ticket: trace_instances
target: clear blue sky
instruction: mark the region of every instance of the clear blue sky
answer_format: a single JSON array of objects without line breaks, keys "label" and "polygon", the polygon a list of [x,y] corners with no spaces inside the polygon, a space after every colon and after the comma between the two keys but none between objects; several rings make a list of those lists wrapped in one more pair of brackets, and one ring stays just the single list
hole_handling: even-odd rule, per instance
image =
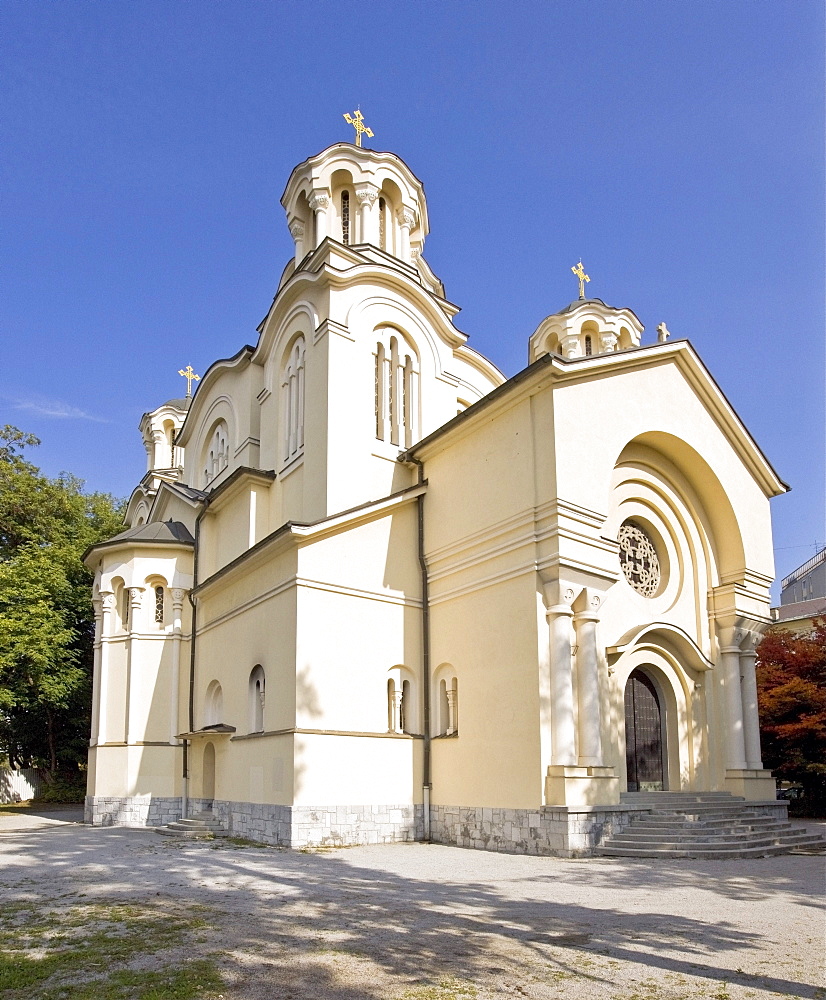
[{"label": "clear blue sky", "polygon": [[493,2],[474,0],[259,2],[52,2],[5,0],[0,9],[0,53],[3,63],[3,210],[0,305],[3,367],[0,417],[43,438],[34,458],[50,474],[69,469],[94,488],[127,496],[146,468],[137,426],[142,413],[184,390],[176,370],[190,362],[198,372],[256,339],[255,328],[267,309],[292,246],[279,200],[292,166],[333,142],[352,139],[341,113],[360,107],[377,135],[370,145],[398,153],[425,183],[432,229],[424,253],[461,310],[456,323],[509,376],[526,364],[527,339],[542,319],[576,297],[570,266],[581,256],[592,279],[588,293],[638,313],[650,342],[660,321],[691,341],[792,492],[773,502],[778,575],[789,572],[824,543],[824,13],[820,0]]}]

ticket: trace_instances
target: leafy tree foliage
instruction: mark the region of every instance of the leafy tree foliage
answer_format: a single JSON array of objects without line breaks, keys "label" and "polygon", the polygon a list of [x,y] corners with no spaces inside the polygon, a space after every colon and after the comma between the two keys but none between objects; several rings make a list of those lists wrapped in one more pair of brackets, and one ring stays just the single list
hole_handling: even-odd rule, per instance
[{"label": "leafy tree foliage", "polygon": [[0,756],[6,756],[12,765],[41,768],[50,782],[78,776],[78,765],[85,760],[90,721],[93,621],[91,598],[92,576],[79,559],[86,547],[113,535],[122,529],[122,505],[107,494],[83,493],[83,482],[67,473],[50,479],[23,457],[23,449],[40,444],[37,438],[9,425],[0,429]]},{"label": "leafy tree foliage", "polygon": [[757,676],[764,765],[773,770],[779,778],[800,783],[805,788],[805,797],[810,807],[820,810],[826,808],[826,618],[816,618],[810,634],[798,635],[779,627],[770,628],[758,647]]}]

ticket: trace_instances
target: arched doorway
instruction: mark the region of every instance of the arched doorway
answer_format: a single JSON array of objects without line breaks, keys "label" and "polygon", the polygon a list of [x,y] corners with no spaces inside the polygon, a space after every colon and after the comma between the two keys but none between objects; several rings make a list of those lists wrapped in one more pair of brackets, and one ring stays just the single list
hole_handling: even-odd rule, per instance
[{"label": "arched doorway", "polygon": [[214,746],[211,742],[207,742],[204,748],[203,755],[203,777],[202,781],[203,791],[203,798],[209,800],[213,800],[215,793],[215,751]]},{"label": "arched doorway", "polygon": [[659,694],[651,678],[640,669],[635,669],[629,676],[624,695],[627,786],[629,792],[646,791],[660,791],[664,789],[665,753],[663,734],[663,721]]}]

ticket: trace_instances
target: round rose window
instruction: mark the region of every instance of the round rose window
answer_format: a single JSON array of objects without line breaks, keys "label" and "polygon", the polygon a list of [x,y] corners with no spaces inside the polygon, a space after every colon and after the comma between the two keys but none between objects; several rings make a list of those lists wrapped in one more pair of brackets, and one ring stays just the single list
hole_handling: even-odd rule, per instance
[{"label": "round rose window", "polygon": [[649,535],[638,525],[630,521],[625,521],[620,528],[618,535],[620,563],[627,582],[643,597],[653,597],[659,588],[661,577],[660,565],[656,549]]}]

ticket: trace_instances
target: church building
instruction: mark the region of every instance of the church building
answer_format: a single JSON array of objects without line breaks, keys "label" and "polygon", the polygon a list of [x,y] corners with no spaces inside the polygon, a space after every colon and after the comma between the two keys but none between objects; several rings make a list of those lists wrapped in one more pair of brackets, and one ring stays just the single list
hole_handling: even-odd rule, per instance
[{"label": "church building", "polygon": [[755,802],[774,799],[774,782],[760,761],[754,646],[770,620],[768,591],[774,575],[769,500],[786,489],[687,340],[669,339],[664,323],[650,343],[635,313],[587,296],[580,262],[580,297],[545,318],[528,340],[529,366],[509,379],[471,347],[453,321],[458,310],[423,256],[430,223],[422,183],[396,154],[365,149],[359,143],[336,143],[293,169],[281,201],[295,246],[254,344],[212,364],[189,394],[147,411],[140,424],[148,470],[128,502],[127,530],[84,555],[95,576],[94,697],[86,819],[96,824],[160,825],[210,809],[217,823],[235,835],[280,845],[353,844],[422,839],[492,849],[564,854],[591,850],[626,823],[634,793],[729,792]]}]

